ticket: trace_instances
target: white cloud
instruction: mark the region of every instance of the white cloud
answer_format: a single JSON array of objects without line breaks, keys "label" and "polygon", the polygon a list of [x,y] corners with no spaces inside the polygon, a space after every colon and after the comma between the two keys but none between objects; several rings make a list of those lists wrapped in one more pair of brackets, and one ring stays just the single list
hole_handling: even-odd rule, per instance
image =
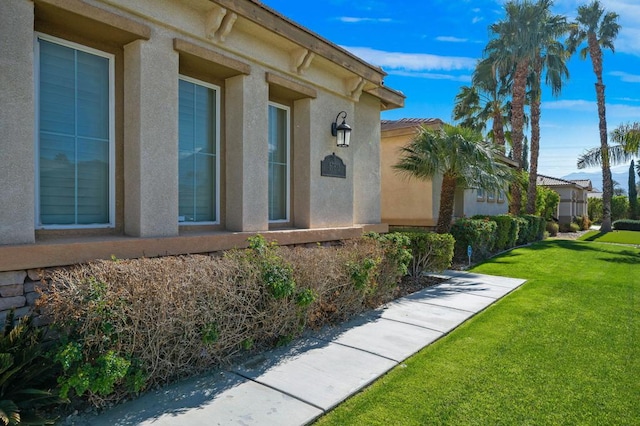
[{"label": "white cloud", "polygon": [[625,72],[619,71],[614,71],[609,73],[610,75],[618,77],[624,82],[633,83],[640,83],[640,75],[636,75]]},{"label": "white cloud", "polygon": [[359,47],[341,46],[345,49],[368,62],[386,69],[410,71],[429,71],[438,70],[443,71],[466,70],[473,70],[477,61],[475,58],[450,56],[442,56],[423,53],[414,53],[392,52],[378,50],[366,47]]},{"label": "white cloud", "polygon": [[472,19],[472,23],[475,24],[484,20],[484,18],[479,16],[477,16]]},{"label": "white cloud", "polygon": [[435,38],[437,39],[435,40],[443,42],[460,43],[466,42],[469,40],[466,38],[462,38],[451,36],[439,36]]},{"label": "white cloud", "polygon": [[[541,108],[552,110],[562,110],[566,112],[585,112],[592,113],[595,121],[597,121],[597,104],[595,101],[579,100],[560,100],[558,101],[544,102]],[[640,116],[640,106],[629,105],[625,104],[615,104],[607,102],[606,107],[607,120],[609,127],[618,122],[637,121]]]},{"label": "white cloud", "polygon": [[398,71],[390,71],[388,75],[394,75],[398,76],[419,78],[435,80],[441,80],[456,81],[461,82],[470,83],[472,79],[472,75],[459,75],[436,73],[420,72]]},{"label": "white cloud", "polygon": [[562,110],[583,111],[591,109],[597,108],[596,102],[583,100],[559,100],[557,101],[543,102],[543,109]]},{"label": "white cloud", "polygon": [[377,23],[388,23],[394,21],[390,18],[379,18],[359,17],[339,17],[338,20],[342,22],[349,23],[350,23],[372,22]]}]

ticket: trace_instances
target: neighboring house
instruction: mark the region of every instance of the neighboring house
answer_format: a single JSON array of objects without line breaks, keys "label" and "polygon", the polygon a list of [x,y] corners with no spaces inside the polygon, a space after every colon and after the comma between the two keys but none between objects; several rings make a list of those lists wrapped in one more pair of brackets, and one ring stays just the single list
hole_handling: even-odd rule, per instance
[{"label": "neighboring house", "polygon": [[587,197],[588,198],[595,198],[602,199],[602,195],[603,195],[602,191],[596,188],[593,188],[592,190],[588,192]]},{"label": "neighboring house", "polygon": [[[380,110],[403,107],[404,95],[383,85],[384,72],[254,0],[1,0],[0,5],[0,237],[0,272],[0,285],[35,268],[72,264],[90,259],[209,252],[245,245],[247,237],[259,232],[285,245],[350,238],[369,230],[385,231],[380,212]],[[350,148],[338,148],[331,130],[338,114],[352,128]],[[16,306],[23,302],[22,290],[2,291],[0,295],[11,294]]]},{"label": "neighboring house", "polygon": [[571,223],[575,217],[579,216],[588,215],[588,194],[593,190],[592,185],[590,180],[568,180],[541,175],[539,174],[537,178],[537,185],[546,187],[558,193],[560,197],[560,201],[555,216],[561,224]]},{"label": "neighboring house", "polygon": [[[419,127],[424,126],[435,129],[442,127],[443,123],[440,119],[410,119],[406,118],[398,120],[382,120],[381,126],[382,182],[382,221],[392,226],[436,227],[438,218],[442,177],[438,176],[432,180],[419,180],[415,178],[409,178],[393,169],[393,165],[398,162],[401,148],[409,144],[416,134]],[[487,215],[507,214],[508,210],[508,205],[504,192],[496,193],[486,193],[480,190],[460,188],[456,193],[454,208],[454,217],[470,217],[478,214]],[[516,163],[505,157],[500,157],[502,161],[515,167]]]}]

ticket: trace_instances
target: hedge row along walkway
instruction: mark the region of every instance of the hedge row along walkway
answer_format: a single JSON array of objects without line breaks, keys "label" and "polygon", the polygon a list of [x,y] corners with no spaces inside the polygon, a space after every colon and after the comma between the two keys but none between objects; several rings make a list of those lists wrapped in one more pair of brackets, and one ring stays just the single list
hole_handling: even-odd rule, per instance
[{"label": "hedge row along walkway", "polygon": [[72,424],[81,425],[220,425],[238,424],[247,425],[301,425],[309,423],[364,387],[418,351],[451,331],[465,321],[523,284],[526,280],[483,275],[457,271],[448,271],[443,274],[447,281],[394,301],[385,306],[337,327],[328,328],[299,340],[290,345],[258,356],[232,369],[185,381],[145,395],[140,398],[118,406],[96,417],[75,418]]}]

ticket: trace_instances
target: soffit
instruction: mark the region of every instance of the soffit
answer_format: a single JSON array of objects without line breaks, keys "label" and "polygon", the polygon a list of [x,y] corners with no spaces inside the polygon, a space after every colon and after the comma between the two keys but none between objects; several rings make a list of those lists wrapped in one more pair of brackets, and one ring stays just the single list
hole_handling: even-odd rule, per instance
[{"label": "soffit", "polygon": [[151,30],[148,26],[122,16],[88,4],[80,0],[34,0],[36,25],[45,28],[49,25],[59,26],[70,32],[80,34],[97,39],[106,39],[119,45],[123,45],[138,39],[148,40],[151,35]]},{"label": "soffit", "polygon": [[[382,84],[383,77],[387,74],[381,68],[371,65],[354,55],[296,23],[275,11],[260,3],[246,0],[209,0],[243,17],[249,21],[277,35],[290,41],[296,45],[306,49],[323,58],[363,78],[377,86]],[[271,36],[264,34],[265,38]]]}]

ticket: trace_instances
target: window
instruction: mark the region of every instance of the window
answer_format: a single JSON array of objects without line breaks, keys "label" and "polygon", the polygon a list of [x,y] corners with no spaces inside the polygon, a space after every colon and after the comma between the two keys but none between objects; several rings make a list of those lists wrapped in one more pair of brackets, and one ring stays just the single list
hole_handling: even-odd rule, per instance
[{"label": "window", "polygon": [[505,193],[503,190],[499,190],[498,193],[497,198],[497,202],[500,203],[504,203],[505,201]]},{"label": "window", "polygon": [[482,189],[478,188],[477,190],[476,188],[477,197],[477,201],[484,201],[485,197],[485,193],[484,189]]},{"label": "window", "polygon": [[218,88],[186,77],[181,77],[179,83],[179,222],[184,224],[193,223],[218,223],[219,165],[218,145],[219,135],[219,113]]},{"label": "window", "polygon": [[99,51],[51,37],[41,35],[36,38],[36,135],[37,139],[36,180],[36,227],[44,228],[112,227],[114,215],[113,77],[114,73],[113,56]]},{"label": "window", "polygon": [[495,200],[495,193],[494,191],[491,191],[487,192],[487,201],[490,202],[494,202]]},{"label": "window", "polygon": [[271,103],[269,106],[269,136],[268,141],[269,145],[268,164],[268,179],[269,221],[276,222],[285,222],[289,220],[289,121],[290,111],[288,107]]}]

